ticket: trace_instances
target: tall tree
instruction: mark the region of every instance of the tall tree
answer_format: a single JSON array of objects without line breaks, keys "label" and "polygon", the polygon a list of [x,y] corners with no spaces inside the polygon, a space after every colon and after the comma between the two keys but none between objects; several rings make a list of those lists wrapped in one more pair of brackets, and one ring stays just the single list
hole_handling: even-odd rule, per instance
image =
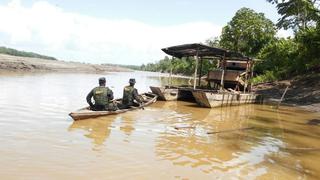
[{"label": "tall tree", "polygon": [[256,56],[261,49],[262,48],[271,41],[273,40],[276,32],[276,30],[272,21],[266,18],[263,13],[258,13],[251,9],[247,8],[242,8],[237,11],[235,15],[229,23],[223,28],[222,33],[220,39],[220,45],[225,48],[241,52],[249,56]]},{"label": "tall tree", "polygon": [[281,16],[282,17],[278,20],[277,27],[287,29],[291,28],[295,31],[303,30],[309,27],[313,27],[315,26],[317,21],[319,21],[319,10],[320,0],[266,0],[276,5],[278,12]]}]

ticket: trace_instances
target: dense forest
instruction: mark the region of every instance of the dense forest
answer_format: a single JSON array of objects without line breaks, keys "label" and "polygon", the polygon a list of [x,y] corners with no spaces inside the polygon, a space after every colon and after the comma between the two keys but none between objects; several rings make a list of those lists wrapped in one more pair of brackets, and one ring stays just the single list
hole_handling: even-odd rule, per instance
[{"label": "dense forest", "polygon": [[[281,17],[276,24],[265,17],[263,13],[259,13],[249,8],[242,8],[237,11],[232,19],[223,27],[221,35],[207,40],[204,44],[211,46],[218,47],[240,52],[246,55],[260,60],[256,62],[255,71],[258,76],[254,79],[254,83],[284,79],[296,75],[303,74],[307,72],[320,72],[320,14],[319,10],[320,0],[266,0],[275,5]],[[189,75],[194,71],[194,61],[191,59],[171,59],[167,57],[155,63],[149,63],[140,67],[141,70],[151,71],[170,72],[171,68],[174,73]],[[293,30],[293,37],[284,38],[280,38],[275,35],[279,29]],[[204,72],[208,72],[209,65],[215,62],[208,62],[204,67]],[[209,66],[213,68],[216,66]]]},{"label": "dense forest", "polygon": [[35,58],[39,58],[51,60],[57,60],[56,58],[48,56],[42,55],[36,53],[30,52],[20,51],[15,49],[3,47],[0,47],[0,53],[2,54],[6,54],[15,56],[28,57]]}]

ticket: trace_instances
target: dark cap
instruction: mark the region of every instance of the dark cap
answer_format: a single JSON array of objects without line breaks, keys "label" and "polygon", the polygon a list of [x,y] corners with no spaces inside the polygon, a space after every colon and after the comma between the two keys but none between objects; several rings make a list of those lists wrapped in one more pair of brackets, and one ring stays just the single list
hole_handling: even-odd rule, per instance
[{"label": "dark cap", "polygon": [[130,78],[132,79],[129,79],[129,83],[136,83],[136,82],[134,78]]},{"label": "dark cap", "polygon": [[107,82],[106,81],[105,77],[100,77],[99,80],[99,84],[103,83]]}]

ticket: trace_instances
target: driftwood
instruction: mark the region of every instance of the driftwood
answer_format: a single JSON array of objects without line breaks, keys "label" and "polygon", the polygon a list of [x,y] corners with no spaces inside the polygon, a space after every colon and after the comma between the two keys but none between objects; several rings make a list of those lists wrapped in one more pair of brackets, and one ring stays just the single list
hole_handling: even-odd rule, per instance
[{"label": "driftwood", "polygon": [[296,151],[320,151],[320,148],[314,147],[285,147],[283,148],[279,148],[283,150]]},{"label": "driftwood", "polygon": [[233,129],[225,130],[221,131],[209,132],[206,133],[208,134],[213,134],[224,133],[236,131],[240,131],[254,129],[253,127],[245,127],[247,128]]},{"label": "driftwood", "polygon": [[280,105],[283,100],[286,93],[290,85],[288,85],[285,90],[281,97],[281,98],[277,106],[277,110],[278,109]]},{"label": "driftwood", "polygon": [[184,129],[195,129],[195,127],[193,126],[176,126],[173,128],[177,130]]}]

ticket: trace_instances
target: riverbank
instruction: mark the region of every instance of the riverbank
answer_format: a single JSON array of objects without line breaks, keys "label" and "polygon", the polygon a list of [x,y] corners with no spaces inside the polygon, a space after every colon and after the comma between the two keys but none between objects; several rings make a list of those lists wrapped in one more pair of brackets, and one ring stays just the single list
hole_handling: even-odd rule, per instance
[{"label": "riverbank", "polygon": [[36,58],[23,57],[0,54],[0,71],[5,72],[72,72],[77,73],[75,72],[86,73],[93,73],[116,72],[127,72],[132,71],[131,69],[115,66],[107,65],[91,64],[75,62],[68,62],[57,60],[48,60],[44,59]]},{"label": "riverbank", "polygon": [[263,95],[268,102],[278,103],[287,86],[289,86],[282,103],[287,105],[291,105],[296,106],[312,111],[320,112],[320,73],[315,73],[301,76],[286,80],[276,82],[272,82],[259,84],[253,87],[255,92]]}]

